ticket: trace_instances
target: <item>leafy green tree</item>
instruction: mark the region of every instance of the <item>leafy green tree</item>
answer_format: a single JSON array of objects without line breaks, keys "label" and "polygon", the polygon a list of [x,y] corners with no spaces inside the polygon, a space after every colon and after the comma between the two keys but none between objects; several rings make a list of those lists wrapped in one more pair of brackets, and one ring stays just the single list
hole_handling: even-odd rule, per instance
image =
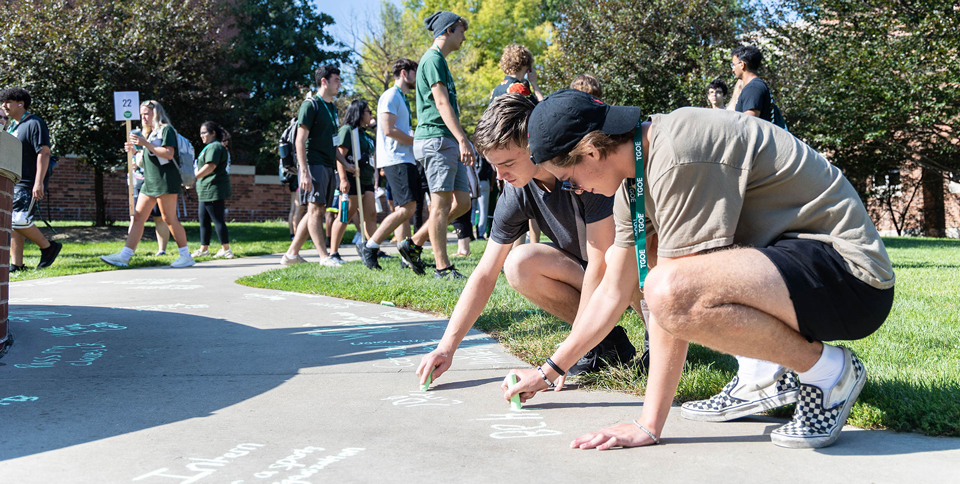
[{"label": "leafy green tree", "polygon": [[726,78],[729,85],[733,85],[728,54],[741,34],[753,28],[752,13],[739,0],[571,0],[567,5],[561,5],[556,42],[549,51],[543,76],[550,90],[565,88],[578,74],[587,73],[596,76],[603,86],[605,101],[617,104],[639,106],[649,113],[670,111],[683,106],[705,106],[705,86],[716,77]]},{"label": "leafy green tree", "polygon": [[258,166],[261,172],[275,173],[277,160],[276,140],[289,121],[290,113],[286,106],[293,99],[299,100],[314,82],[314,72],[320,65],[330,62],[340,63],[347,61],[349,52],[324,29],[334,24],[333,17],[315,10],[308,0],[240,0],[233,3],[231,14],[233,22],[230,26],[235,32],[229,42],[230,65],[227,74],[229,84],[239,95],[230,98],[233,117],[231,123],[234,127],[234,145],[248,157],[247,161]]},{"label": "leafy green tree", "polygon": [[125,132],[122,125],[114,120],[113,91],[139,91],[142,100],[157,99],[167,107],[175,127],[187,136],[195,139],[202,119],[223,111],[223,97],[219,91],[222,81],[215,67],[226,61],[223,49],[210,35],[219,29],[212,6],[206,2],[183,3],[175,0],[140,0],[136,2],[104,2],[97,0],[40,0],[33,2],[6,2],[0,5],[0,15],[5,21],[5,32],[0,38],[0,85],[24,87],[36,101],[30,108],[48,122],[55,143],[54,154],[77,153],[95,172],[97,226],[106,224],[102,185],[104,171],[124,166],[126,158],[121,150]]},{"label": "leafy green tree", "polygon": [[934,213],[924,216],[925,234],[943,237],[943,181],[946,173],[960,176],[960,146],[957,140],[960,129],[960,12],[953,0],[874,0],[855,2],[840,0],[786,0],[780,9],[769,12],[768,28],[760,40],[771,42],[771,70],[779,79],[778,98],[793,133],[828,155],[867,197],[872,196],[867,180],[874,175],[898,168],[903,162],[914,161],[923,167],[924,192],[933,196],[923,204]]}]

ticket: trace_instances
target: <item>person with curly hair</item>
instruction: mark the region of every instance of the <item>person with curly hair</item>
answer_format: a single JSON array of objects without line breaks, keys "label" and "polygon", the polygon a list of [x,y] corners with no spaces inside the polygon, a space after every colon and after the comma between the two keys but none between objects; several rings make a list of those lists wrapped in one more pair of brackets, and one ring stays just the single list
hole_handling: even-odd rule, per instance
[{"label": "person with curly hair", "polygon": [[529,98],[536,103],[544,98],[537,84],[537,74],[533,65],[534,61],[531,51],[525,46],[513,44],[505,47],[500,62],[500,67],[505,75],[504,80],[491,92],[491,101],[496,98],[508,92],[515,92]]}]

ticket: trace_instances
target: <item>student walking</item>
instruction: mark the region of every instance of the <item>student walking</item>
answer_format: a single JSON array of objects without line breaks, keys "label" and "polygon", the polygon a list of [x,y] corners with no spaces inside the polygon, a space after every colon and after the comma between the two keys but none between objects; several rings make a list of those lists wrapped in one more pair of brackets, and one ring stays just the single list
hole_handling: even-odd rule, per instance
[{"label": "student walking", "polygon": [[191,255],[194,257],[209,256],[209,248],[211,237],[211,221],[213,222],[221,248],[214,257],[232,259],[234,256],[230,248],[228,230],[225,221],[225,200],[231,196],[231,187],[228,169],[229,152],[224,143],[229,137],[228,133],[215,122],[207,121],[201,125],[200,133],[201,139],[205,144],[196,161],[196,189],[198,197],[198,218],[200,225],[201,246]]},{"label": "student walking", "polygon": [[140,115],[143,134],[131,133],[129,139],[124,145],[124,150],[135,154],[144,170],[144,182],[138,198],[134,217],[124,246],[120,252],[109,255],[101,256],[101,260],[111,265],[122,267],[127,267],[142,236],[146,219],[150,217],[153,207],[159,203],[162,219],[168,226],[178,246],[179,256],[169,267],[178,268],[193,266],[195,262],[189,252],[185,231],[177,216],[177,200],[182,184],[178,164],[191,161],[180,159],[176,132],[160,103],[156,101],[146,101],[140,105]]},{"label": "student walking", "polygon": [[[374,141],[365,128],[373,124],[373,116],[367,102],[362,100],[353,100],[349,106],[345,115],[345,122],[338,134],[340,143],[337,149],[347,163],[338,162],[339,188],[342,196],[348,194],[349,198],[347,221],[351,220],[358,211],[358,189],[356,181],[356,170],[359,170],[360,190],[360,201],[363,205],[363,221],[361,221],[366,230],[366,239],[376,231],[376,218],[374,176],[375,169],[373,165]],[[347,222],[342,222],[343,218],[338,216],[334,221],[331,233],[331,258],[338,262],[343,263],[338,251],[343,236],[346,230]],[[360,153],[356,155],[353,151],[351,131],[358,128]],[[358,224],[357,229],[362,230]]]}]

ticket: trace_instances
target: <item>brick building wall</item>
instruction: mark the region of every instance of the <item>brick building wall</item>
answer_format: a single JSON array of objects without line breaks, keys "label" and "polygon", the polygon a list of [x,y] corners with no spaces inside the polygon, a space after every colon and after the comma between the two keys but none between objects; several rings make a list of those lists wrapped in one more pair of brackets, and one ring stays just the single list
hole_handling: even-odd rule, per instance
[{"label": "brick building wall", "polygon": [[[232,196],[226,201],[227,221],[250,222],[285,219],[289,211],[290,193],[286,186],[281,185],[277,176],[254,174],[254,166],[232,165],[231,170]],[[94,174],[93,170],[81,164],[73,157],[62,157],[59,162],[50,181],[48,198],[42,204],[42,215],[50,220],[91,221],[95,219],[95,209]],[[107,220],[126,221],[129,217],[127,194],[126,171],[118,170],[104,174],[104,191]],[[186,197],[187,217],[180,216],[184,220],[197,220],[197,198],[195,192],[189,191]],[[184,202],[178,202],[182,208]]]},{"label": "brick building wall", "polygon": [[21,144],[16,138],[0,129],[0,357],[4,354],[6,349],[12,342],[12,337],[8,332],[9,276],[9,260],[11,224],[12,193],[14,183],[20,179],[22,159]]}]

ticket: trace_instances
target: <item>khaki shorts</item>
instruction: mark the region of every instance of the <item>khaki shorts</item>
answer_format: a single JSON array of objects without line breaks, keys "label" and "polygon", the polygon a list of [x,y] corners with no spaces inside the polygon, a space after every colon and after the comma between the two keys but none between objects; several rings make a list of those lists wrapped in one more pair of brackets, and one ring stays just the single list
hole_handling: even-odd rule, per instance
[{"label": "khaki shorts", "polygon": [[467,172],[467,168],[460,160],[460,154],[458,145],[452,138],[440,137],[441,138],[414,139],[414,155],[417,161],[424,167],[430,193],[440,192],[459,191],[468,192],[470,188]]}]

